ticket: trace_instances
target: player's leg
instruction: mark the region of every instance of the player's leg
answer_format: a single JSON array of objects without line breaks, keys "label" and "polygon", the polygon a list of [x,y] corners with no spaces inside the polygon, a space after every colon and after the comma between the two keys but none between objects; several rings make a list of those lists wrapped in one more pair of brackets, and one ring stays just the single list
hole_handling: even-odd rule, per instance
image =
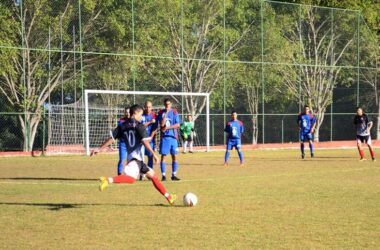
[{"label": "player's leg", "polygon": [[189,141],[188,139],[189,143],[189,152],[192,153],[193,153],[193,135],[192,133],[189,137]]},{"label": "player's leg", "polygon": [[120,175],[122,174],[125,160],[126,160],[127,154],[127,150],[125,142],[119,141],[119,159],[117,167],[117,174]]},{"label": "player's leg", "polygon": [[376,160],[374,150],[373,151],[371,136],[369,136],[365,139],[367,139],[366,142],[369,149],[372,160],[374,161]]},{"label": "player's leg", "polygon": [[[149,166],[152,170],[153,168],[153,154],[152,154],[148,151],[147,150],[145,151],[148,158],[148,164],[147,162],[148,168]],[[154,152],[155,148],[155,144],[152,140],[150,143],[151,147],[153,150]]]},{"label": "player's leg", "polygon": [[170,152],[172,159],[172,173],[171,180],[175,181],[179,181],[181,179],[177,177],[178,165],[177,157],[176,156],[178,153],[178,141],[175,139],[171,139],[171,147]]},{"label": "player's leg", "polygon": [[99,190],[102,191],[111,183],[126,183],[133,184],[140,174],[140,169],[139,162],[135,160],[131,160],[133,161],[128,162],[124,169],[124,175],[120,175],[112,177],[101,177],[100,180]]},{"label": "player's leg", "polygon": [[145,172],[147,178],[151,180],[155,188],[167,199],[170,204],[173,204],[176,198],[176,196],[167,192],[164,186],[158,179],[155,175],[154,171],[151,169],[150,169],[147,171],[145,171],[142,167],[141,171],[144,172]]},{"label": "player's leg", "polygon": [[240,164],[242,167],[244,162],[243,157],[243,152],[241,150],[241,140],[237,140],[236,144],[235,145],[236,150],[237,150],[240,161]]},{"label": "player's leg", "polygon": [[188,141],[187,140],[183,140],[183,153],[186,153],[187,149],[187,148]]},{"label": "player's leg", "polygon": [[233,145],[231,140],[227,140],[226,150],[225,155],[224,166],[227,167],[228,165],[228,163],[230,155],[230,150],[232,149]]},{"label": "player's leg", "polygon": [[363,138],[362,137],[362,136],[357,135],[357,146],[360,157],[360,160],[365,160],[365,156],[364,152],[362,148],[362,142],[364,142]]},{"label": "player's leg", "polygon": [[314,156],[314,148],[312,135],[310,132],[308,135],[308,140],[309,144],[310,154],[313,159]]},{"label": "player's leg", "polygon": [[304,143],[305,137],[302,131],[300,131],[300,139],[299,137],[300,141],[300,147],[301,153],[301,157],[303,160],[305,156],[304,149]]},{"label": "player's leg", "polygon": [[169,138],[164,137],[161,139],[160,146],[160,151],[161,157],[160,166],[162,177],[161,181],[166,181],[166,164],[165,159],[166,161],[166,154],[167,156],[170,152],[170,145],[168,139]]}]

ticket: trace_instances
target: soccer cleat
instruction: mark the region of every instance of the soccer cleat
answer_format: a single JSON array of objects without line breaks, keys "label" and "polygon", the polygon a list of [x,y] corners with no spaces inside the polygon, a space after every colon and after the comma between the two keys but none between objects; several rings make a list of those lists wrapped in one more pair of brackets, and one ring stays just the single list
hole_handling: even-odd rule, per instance
[{"label": "soccer cleat", "polygon": [[178,197],[174,194],[172,194],[171,193],[170,198],[167,199],[170,205],[174,205],[174,203],[177,198]]},{"label": "soccer cleat", "polygon": [[190,154],[191,152],[191,154],[195,152],[191,151],[189,151]]},{"label": "soccer cleat", "polygon": [[304,156],[306,155],[302,154],[301,157],[303,159],[306,157]]},{"label": "soccer cleat", "polygon": [[107,178],[105,177],[101,177],[100,180],[99,191],[103,191],[107,187],[109,183]]},{"label": "soccer cleat", "polygon": [[372,161],[375,162],[376,160],[376,158],[372,158]]},{"label": "soccer cleat", "polygon": [[360,158],[359,162],[360,160],[361,162],[366,161],[366,158]]},{"label": "soccer cleat", "polygon": [[180,181],[181,179],[174,175],[171,177],[172,182],[173,181]]},{"label": "soccer cleat", "polygon": [[166,181],[166,177],[167,176],[163,175],[161,181]]}]

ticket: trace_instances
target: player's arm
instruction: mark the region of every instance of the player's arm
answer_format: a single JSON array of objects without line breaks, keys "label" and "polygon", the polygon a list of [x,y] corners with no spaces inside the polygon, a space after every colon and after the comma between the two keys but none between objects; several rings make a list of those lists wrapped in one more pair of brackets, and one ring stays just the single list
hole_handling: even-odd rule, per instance
[{"label": "player's arm", "polygon": [[92,150],[90,156],[97,154],[102,151],[110,145],[116,140],[114,139],[120,138],[121,130],[119,126],[112,131],[111,132],[111,136],[107,139],[105,141],[100,147]]},{"label": "player's arm", "polygon": [[299,130],[301,130],[301,115],[298,115],[297,122]]},{"label": "player's arm", "polygon": [[314,133],[316,125],[316,119],[313,115],[312,124],[311,133]]},{"label": "player's arm", "polygon": [[142,139],[141,143],[144,145],[145,149],[146,150],[147,150],[151,153],[153,157],[154,163],[156,163],[158,162],[158,158],[151,146],[149,142],[151,141],[153,137],[147,137],[146,134],[146,130],[144,126],[139,126],[136,128],[137,132]]},{"label": "player's arm", "polygon": [[367,118],[369,117],[366,117],[367,121],[367,132],[368,134],[373,126],[373,122],[372,121]]}]

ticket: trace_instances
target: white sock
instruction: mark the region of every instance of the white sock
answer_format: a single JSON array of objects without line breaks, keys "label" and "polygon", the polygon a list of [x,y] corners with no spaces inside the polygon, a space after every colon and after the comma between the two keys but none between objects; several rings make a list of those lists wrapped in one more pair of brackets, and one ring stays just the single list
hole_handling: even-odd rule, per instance
[{"label": "white sock", "polygon": [[186,152],[187,148],[188,141],[185,141],[183,147],[183,152]]},{"label": "white sock", "polygon": [[190,150],[192,153],[193,149],[193,141],[191,141],[190,144]]},{"label": "white sock", "polygon": [[109,177],[108,180],[109,183],[113,183],[113,178],[111,177]]}]

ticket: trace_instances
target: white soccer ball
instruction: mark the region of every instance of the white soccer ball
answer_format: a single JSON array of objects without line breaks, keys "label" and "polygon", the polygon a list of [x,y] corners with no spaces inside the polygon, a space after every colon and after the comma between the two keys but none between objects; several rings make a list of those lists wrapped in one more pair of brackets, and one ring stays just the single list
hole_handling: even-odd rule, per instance
[{"label": "white soccer ball", "polygon": [[198,201],[198,199],[196,195],[192,193],[188,192],[190,193],[186,193],[183,197],[183,202],[185,206],[191,206],[189,207],[195,206],[196,206],[196,205]]}]

